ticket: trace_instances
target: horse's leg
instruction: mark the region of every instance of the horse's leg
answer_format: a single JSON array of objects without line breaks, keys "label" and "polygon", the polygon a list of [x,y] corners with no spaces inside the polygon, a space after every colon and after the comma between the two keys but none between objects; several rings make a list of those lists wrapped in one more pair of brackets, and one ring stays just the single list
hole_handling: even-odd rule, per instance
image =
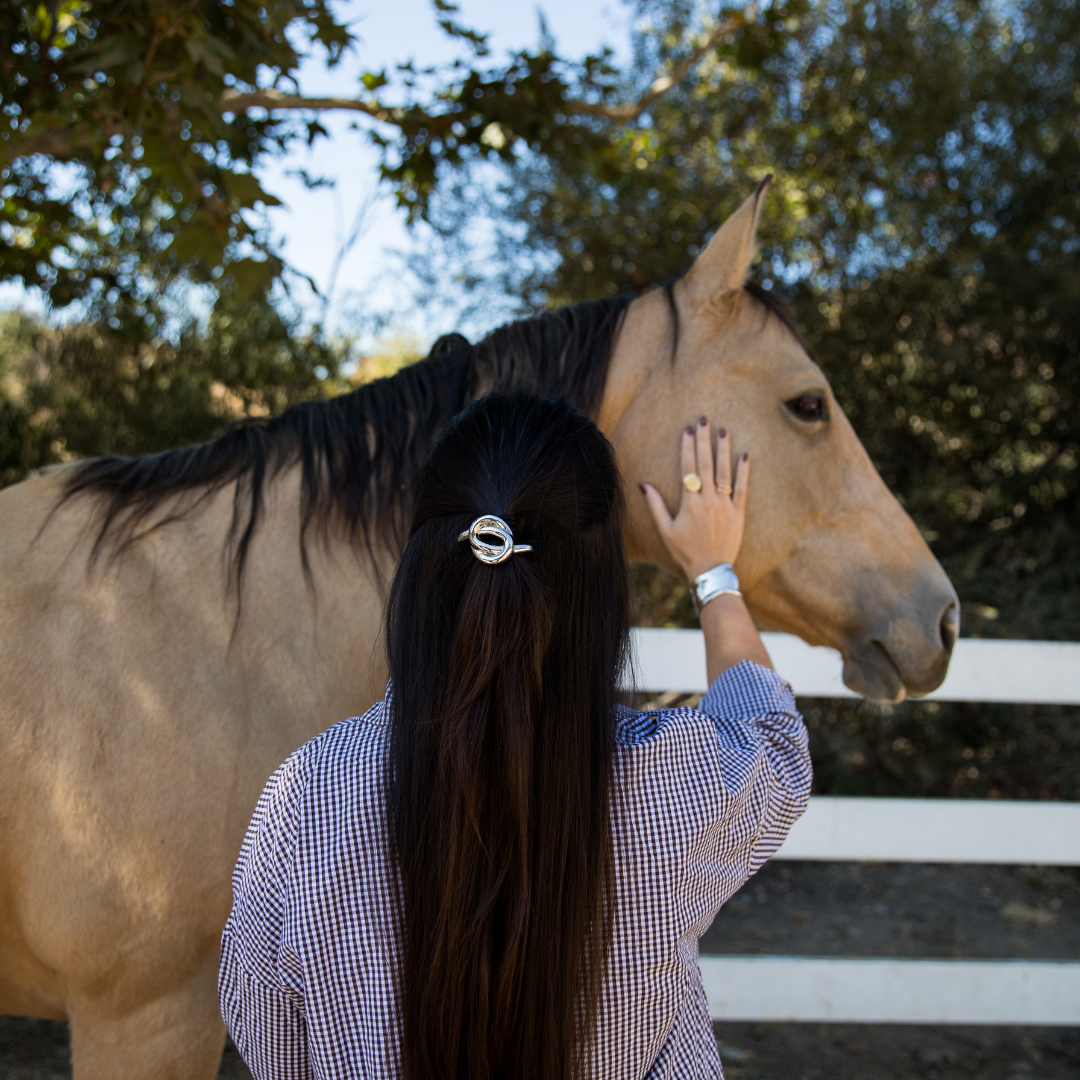
[{"label": "horse's leg", "polygon": [[69,1010],[73,1080],[213,1080],[218,1074],[226,1033],[216,1005],[216,964],[213,972],[206,972],[169,994],[117,1014],[107,996],[71,1003]]}]

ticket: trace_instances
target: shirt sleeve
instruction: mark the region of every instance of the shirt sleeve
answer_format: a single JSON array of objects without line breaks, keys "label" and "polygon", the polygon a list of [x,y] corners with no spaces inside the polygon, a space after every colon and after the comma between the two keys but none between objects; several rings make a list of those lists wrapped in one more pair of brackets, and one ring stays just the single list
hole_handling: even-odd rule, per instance
[{"label": "shirt sleeve", "polygon": [[721,903],[725,902],[775,852],[807,805],[812,779],[807,733],[789,684],[774,671],[746,660],[724,671],[713,682],[698,708],[713,721],[717,733],[720,775],[724,793],[722,819],[709,837],[710,858],[724,867]]},{"label": "shirt sleeve", "polygon": [[303,1002],[303,977],[300,962],[282,943],[288,888],[295,854],[302,799],[309,773],[310,743],[287,760],[268,780],[248,828],[233,875],[233,906],[222,937],[218,985],[220,1010],[233,1041],[255,1080],[309,1080],[313,1075],[308,1054]]}]

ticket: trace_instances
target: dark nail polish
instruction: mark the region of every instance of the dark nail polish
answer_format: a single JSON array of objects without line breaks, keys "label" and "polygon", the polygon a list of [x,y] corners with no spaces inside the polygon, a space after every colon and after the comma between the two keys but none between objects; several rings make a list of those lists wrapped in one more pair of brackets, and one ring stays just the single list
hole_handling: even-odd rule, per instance
[{"label": "dark nail polish", "polygon": [[721,427],[718,434],[720,438],[725,438],[727,433],[726,432],[726,428]]},{"label": "dark nail polish", "polygon": [[638,486],[640,490],[644,495],[648,492],[644,483],[639,483]]},{"label": "dark nail polish", "polygon": [[699,425],[703,427],[707,425],[707,417],[703,416],[699,420]]},{"label": "dark nail polish", "polygon": [[749,455],[748,452],[742,455],[742,459],[744,462],[749,460],[748,459]]},{"label": "dark nail polish", "polygon": [[686,435],[693,435],[693,427],[690,425],[688,425],[685,430]]}]

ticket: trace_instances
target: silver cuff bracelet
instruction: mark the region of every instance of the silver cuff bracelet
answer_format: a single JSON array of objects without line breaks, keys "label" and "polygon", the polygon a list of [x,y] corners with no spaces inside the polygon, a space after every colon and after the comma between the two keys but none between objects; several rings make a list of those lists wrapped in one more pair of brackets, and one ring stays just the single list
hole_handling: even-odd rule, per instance
[{"label": "silver cuff bracelet", "polygon": [[691,592],[696,612],[700,612],[701,608],[711,600],[720,595],[734,595],[741,596],[739,589],[739,581],[731,565],[726,563],[722,563],[695,577]]}]

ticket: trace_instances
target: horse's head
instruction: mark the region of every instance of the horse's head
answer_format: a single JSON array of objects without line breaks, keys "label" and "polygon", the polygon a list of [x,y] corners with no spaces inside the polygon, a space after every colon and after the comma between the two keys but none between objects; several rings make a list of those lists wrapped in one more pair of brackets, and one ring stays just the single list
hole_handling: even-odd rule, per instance
[{"label": "horse's head", "polygon": [[702,415],[731,431],[734,453],[749,452],[753,465],[747,529],[737,569],[750,610],[761,627],[795,633],[812,644],[833,646],[844,655],[844,683],[866,697],[894,701],[934,690],[944,679],[959,621],[959,604],[951,584],[914,524],[884,484],[835,399],[826,378],[785,323],[743,287],[753,256],[764,183],[719,230],[673,293],[678,315],[677,348],[672,356],[673,321],[666,296],[658,290],[632,303],[615,349],[599,422],[615,444],[628,489],[627,543],[631,556],[675,569],[635,488],[638,481],[650,480],[674,509],[679,499],[678,431]]}]

